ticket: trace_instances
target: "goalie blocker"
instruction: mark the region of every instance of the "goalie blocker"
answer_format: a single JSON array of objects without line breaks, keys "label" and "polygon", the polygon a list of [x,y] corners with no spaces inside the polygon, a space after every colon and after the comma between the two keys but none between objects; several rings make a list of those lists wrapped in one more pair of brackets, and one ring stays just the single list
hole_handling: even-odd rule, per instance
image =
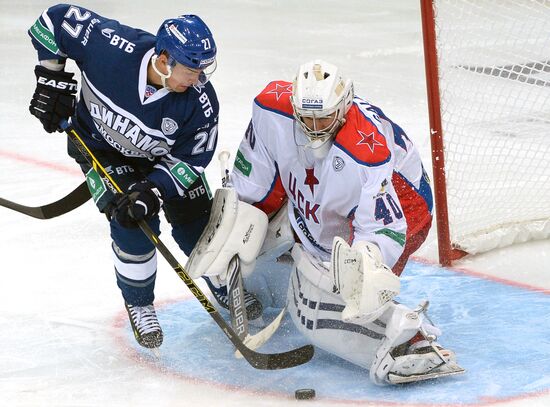
[{"label": "goalie blocker", "polygon": [[249,275],[253,270],[267,231],[268,219],[265,213],[251,205],[238,200],[236,192],[230,188],[221,188],[216,191],[209,221],[194,249],[189,257],[186,268],[193,279],[206,276],[220,284],[226,284],[227,267],[234,255],[238,255],[243,276]]},{"label": "goalie blocker", "polygon": [[[227,288],[228,266],[233,258],[237,256],[241,274],[246,277],[253,271],[265,237],[268,222],[266,214],[249,204],[239,201],[236,192],[230,188],[221,188],[216,191],[213,202],[209,221],[193,250],[188,260],[186,267],[190,276],[194,279],[201,277],[205,278],[215,298],[220,305],[229,310],[229,299]],[[255,296],[249,293],[244,289],[244,300],[248,318],[255,319],[261,315],[262,305]]]}]

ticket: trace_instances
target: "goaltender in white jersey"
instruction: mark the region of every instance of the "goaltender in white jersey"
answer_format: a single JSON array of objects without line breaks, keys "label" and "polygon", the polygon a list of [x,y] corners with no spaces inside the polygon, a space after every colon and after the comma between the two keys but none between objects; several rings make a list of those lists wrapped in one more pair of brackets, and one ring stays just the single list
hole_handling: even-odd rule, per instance
[{"label": "goaltender in white jersey", "polygon": [[[408,258],[424,241],[431,225],[432,196],[431,189],[418,152],[403,130],[384,115],[381,109],[353,95],[352,81],[342,77],[337,67],[317,59],[301,66],[293,82],[273,81],[254,99],[252,119],[237,153],[230,183],[238,196],[239,211],[246,207],[247,223],[251,217],[250,205],[259,209],[258,229],[264,212],[270,220],[256,268],[251,260],[250,248],[244,250],[233,242],[249,240],[233,236],[235,231],[215,250],[202,237],[195,250],[209,246],[211,252],[222,253],[214,262],[199,261],[192,254],[189,266],[193,277],[204,274],[217,275],[223,282],[225,268],[232,255],[237,254],[246,261],[241,261],[246,287],[264,302],[264,306],[285,305],[298,330],[315,345],[369,370],[371,379],[378,384],[408,382],[461,373],[453,352],[443,348],[435,341],[440,332],[427,319],[425,302],[414,311],[392,300],[400,291],[400,276]],[[282,294],[280,281],[286,279],[288,291]],[[290,267],[280,267],[286,257]]]}]

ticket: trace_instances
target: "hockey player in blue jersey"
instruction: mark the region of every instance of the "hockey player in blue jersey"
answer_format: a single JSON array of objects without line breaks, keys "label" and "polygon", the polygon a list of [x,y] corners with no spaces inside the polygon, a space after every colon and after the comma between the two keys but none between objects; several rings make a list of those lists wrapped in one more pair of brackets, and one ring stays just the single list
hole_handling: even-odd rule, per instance
[{"label": "hockey player in blue jersey", "polygon": [[[209,79],[216,67],[216,44],[208,26],[197,15],[185,15],[164,21],[156,36],[145,31],[126,26],[81,7],[61,4],[46,9],[29,30],[33,45],[38,53],[39,64],[35,68],[37,86],[29,107],[31,114],[38,118],[47,132],[51,133],[59,130],[60,121],[69,118],[73,127],[126,194],[111,195],[99,176],[72,144],[68,144],[68,152],[78,163],[86,176],[95,203],[110,221],[113,257],[117,282],[122,293],[136,339],[144,347],[155,348],[161,345],[163,336],[153,305],[157,258],[154,246],[137,226],[137,221],[145,219],[156,233],[160,233],[158,215],[161,207],[172,227],[172,234],[179,246],[186,254],[190,253],[208,220],[211,204],[211,194],[204,175],[204,170],[211,160],[217,143],[219,106],[215,91]],[[81,73],[81,92],[76,102],[77,82],[64,68],[67,58],[75,61]]]}]

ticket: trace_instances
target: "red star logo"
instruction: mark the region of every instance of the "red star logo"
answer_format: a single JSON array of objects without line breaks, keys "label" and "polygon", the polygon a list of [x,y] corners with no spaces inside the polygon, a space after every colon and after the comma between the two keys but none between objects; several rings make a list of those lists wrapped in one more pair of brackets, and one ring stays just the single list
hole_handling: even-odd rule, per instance
[{"label": "red star logo", "polygon": [[280,97],[285,94],[292,94],[292,84],[285,85],[281,85],[277,83],[274,89],[272,89],[266,92],[266,94],[275,94],[276,96],[277,101],[279,101]]},{"label": "red star logo", "polygon": [[319,184],[319,180],[315,177],[314,172],[314,168],[310,168],[312,169],[305,169],[306,173],[306,178],[304,184],[309,186],[311,191],[312,195],[314,195],[314,185],[315,185]]},{"label": "red star logo", "polygon": [[372,153],[374,152],[376,146],[383,146],[383,143],[382,143],[375,139],[375,133],[374,131],[367,135],[363,132],[359,130],[358,131],[359,136],[360,134],[361,140],[356,144],[359,145],[367,145]]}]

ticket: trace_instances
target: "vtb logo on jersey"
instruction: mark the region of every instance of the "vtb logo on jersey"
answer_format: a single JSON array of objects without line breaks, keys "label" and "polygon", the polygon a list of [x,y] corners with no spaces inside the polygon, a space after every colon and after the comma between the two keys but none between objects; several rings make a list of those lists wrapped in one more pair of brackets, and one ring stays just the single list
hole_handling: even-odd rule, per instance
[{"label": "vtb logo on jersey", "polygon": [[116,30],[108,28],[105,28],[101,30],[102,35],[110,39],[111,39],[112,35],[112,33]]}]

